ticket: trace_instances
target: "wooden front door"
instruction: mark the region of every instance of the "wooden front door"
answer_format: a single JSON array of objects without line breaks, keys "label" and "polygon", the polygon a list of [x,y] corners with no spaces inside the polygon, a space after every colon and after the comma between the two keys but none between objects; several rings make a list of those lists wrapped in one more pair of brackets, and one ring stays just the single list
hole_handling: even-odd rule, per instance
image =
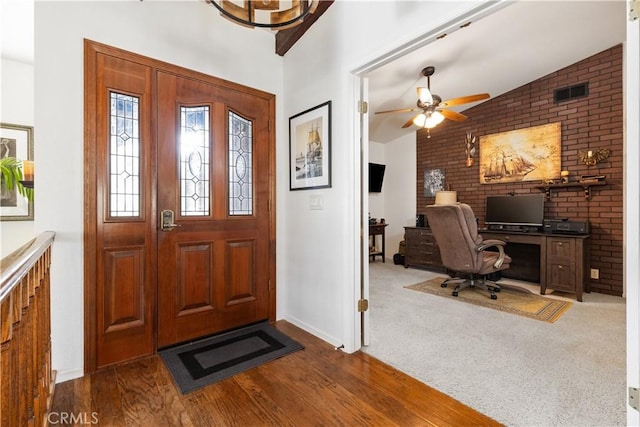
[{"label": "wooden front door", "polygon": [[85,372],[91,372],[98,368],[153,353],[161,347],[275,317],[275,213],[272,209],[275,189],[274,135],[275,99],[273,95],[91,41],[85,41],[85,205],[84,235],[85,329]]},{"label": "wooden front door", "polygon": [[158,208],[161,212],[158,242],[158,346],[161,347],[269,318],[269,131],[268,102],[245,93],[228,89],[206,82],[160,72],[158,76]]}]

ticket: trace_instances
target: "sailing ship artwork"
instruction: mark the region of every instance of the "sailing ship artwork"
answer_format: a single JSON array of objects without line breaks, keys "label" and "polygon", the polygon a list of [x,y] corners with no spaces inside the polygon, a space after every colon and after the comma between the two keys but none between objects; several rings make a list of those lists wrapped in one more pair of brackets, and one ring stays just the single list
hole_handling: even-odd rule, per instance
[{"label": "sailing ship artwork", "polygon": [[295,173],[296,179],[303,179],[321,177],[323,174],[323,147],[320,132],[321,119],[310,122],[306,140],[302,139],[296,148],[299,150],[295,160]]},{"label": "sailing ship artwork", "polygon": [[541,181],[558,178],[561,170],[561,122],[488,135],[480,137],[480,183],[498,183],[528,181]]},{"label": "sailing ship artwork", "polygon": [[330,149],[331,142],[330,129],[330,113],[331,101],[327,102],[290,118],[290,190],[331,187]]}]

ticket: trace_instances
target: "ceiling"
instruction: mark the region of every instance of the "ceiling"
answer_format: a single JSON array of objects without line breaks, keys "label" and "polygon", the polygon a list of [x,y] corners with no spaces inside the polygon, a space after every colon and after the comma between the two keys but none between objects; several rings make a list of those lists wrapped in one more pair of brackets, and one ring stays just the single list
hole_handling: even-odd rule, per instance
[{"label": "ceiling", "polygon": [[[431,91],[445,100],[462,96],[486,92],[495,97],[623,42],[625,38],[626,1],[557,2],[553,1],[521,1],[509,5],[496,12],[406,55],[367,74],[369,81],[369,137],[372,141],[386,143],[417,130],[414,125],[402,130],[402,125],[417,113],[413,112],[375,115],[376,111],[416,107],[416,86],[426,86],[426,79],[420,75],[425,66],[435,66],[435,72],[431,79]],[[473,103],[450,109],[460,112],[479,103]]]},{"label": "ceiling", "polygon": [[34,47],[34,0],[1,0],[0,7],[0,29],[1,51],[2,57],[13,60],[26,63],[33,63]]},{"label": "ceiling", "polygon": [[[619,0],[604,1],[523,1],[515,2],[461,29],[449,31],[448,35],[368,73],[369,83],[370,119],[369,136],[372,141],[386,143],[416,130],[415,125],[402,130],[402,126],[415,112],[379,115],[373,114],[377,111],[416,107],[416,86],[426,86],[426,79],[419,74],[423,68],[430,65],[436,68],[431,80],[431,90],[445,100],[467,95],[486,92],[495,97],[625,41],[626,2]],[[2,0],[2,57],[33,64],[33,0]],[[466,104],[450,109],[460,112],[477,104]]]}]

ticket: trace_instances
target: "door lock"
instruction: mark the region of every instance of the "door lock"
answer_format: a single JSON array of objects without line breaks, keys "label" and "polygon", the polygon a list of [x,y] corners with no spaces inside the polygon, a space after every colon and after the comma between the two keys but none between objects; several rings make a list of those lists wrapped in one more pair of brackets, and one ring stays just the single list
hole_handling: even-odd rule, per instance
[{"label": "door lock", "polygon": [[161,213],[161,230],[166,232],[167,231],[172,231],[174,227],[179,227],[182,225],[178,224],[174,224],[174,212],[171,210],[163,210]]}]

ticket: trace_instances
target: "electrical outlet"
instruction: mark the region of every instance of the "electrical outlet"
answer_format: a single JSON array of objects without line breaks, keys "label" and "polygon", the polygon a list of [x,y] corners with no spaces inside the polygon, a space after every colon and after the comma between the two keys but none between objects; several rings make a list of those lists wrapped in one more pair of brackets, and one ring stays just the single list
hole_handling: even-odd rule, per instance
[{"label": "electrical outlet", "polygon": [[599,279],[599,269],[593,269],[593,267],[590,271],[590,278],[593,279]]}]

